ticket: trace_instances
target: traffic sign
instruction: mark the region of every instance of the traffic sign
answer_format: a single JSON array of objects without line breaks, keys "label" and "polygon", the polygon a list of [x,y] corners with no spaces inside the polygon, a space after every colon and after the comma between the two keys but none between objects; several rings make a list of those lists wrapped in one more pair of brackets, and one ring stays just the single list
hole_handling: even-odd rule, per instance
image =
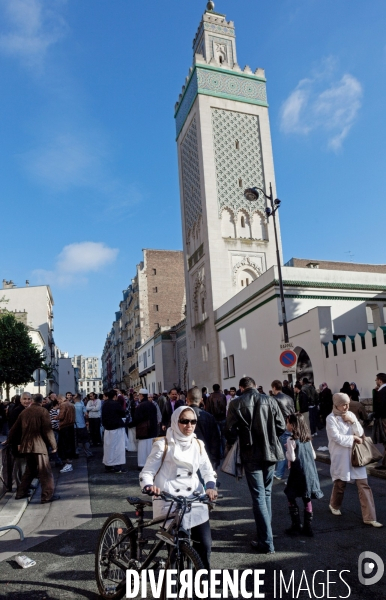
[{"label": "traffic sign", "polygon": [[280,362],[283,367],[290,368],[294,366],[296,364],[297,360],[297,356],[295,352],[291,350],[286,350],[280,354]]}]

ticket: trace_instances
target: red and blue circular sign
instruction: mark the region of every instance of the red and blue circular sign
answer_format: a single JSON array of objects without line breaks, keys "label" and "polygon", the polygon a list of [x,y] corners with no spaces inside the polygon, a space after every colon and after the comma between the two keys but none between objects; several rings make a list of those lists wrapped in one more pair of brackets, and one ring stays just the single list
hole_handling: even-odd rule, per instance
[{"label": "red and blue circular sign", "polygon": [[280,356],[280,362],[283,367],[287,367],[288,368],[292,367],[296,364],[297,360],[297,356],[295,352],[291,350],[287,350],[283,352],[282,352]]}]

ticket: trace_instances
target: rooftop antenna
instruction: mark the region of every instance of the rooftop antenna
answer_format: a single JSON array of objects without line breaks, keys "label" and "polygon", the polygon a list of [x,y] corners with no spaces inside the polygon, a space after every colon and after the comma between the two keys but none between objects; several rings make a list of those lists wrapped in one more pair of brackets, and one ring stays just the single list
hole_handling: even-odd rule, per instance
[{"label": "rooftop antenna", "polygon": [[353,262],[353,257],[355,256],[352,252],[351,250],[349,251],[344,252],[349,255],[349,258],[350,262]]}]

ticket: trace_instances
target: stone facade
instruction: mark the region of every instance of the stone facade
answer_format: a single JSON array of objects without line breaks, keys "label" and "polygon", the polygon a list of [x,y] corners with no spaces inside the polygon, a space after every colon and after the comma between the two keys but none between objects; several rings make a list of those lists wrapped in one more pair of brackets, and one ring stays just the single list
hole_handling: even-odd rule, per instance
[{"label": "stone facade", "polygon": [[234,24],[213,11],[205,11],[194,44],[194,61],[177,104],[175,112],[179,166],[186,290],[187,298],[186,349],[190,373],[188,385],[210,386],[220,380],[220,358],[215,323],[215,312],[221,305],[259,277],[276,262],[272,219],[268,224],[265,217],[265,200],[252,203],[246,201],[243,195],[245,188],[259,186],[267,191],[271,182],[275,194],[275,182],[264,71],[257,69],[254,74],[248,66],[242,72],[237,62]]},{"label": "stone facade", "polygon": [[127,289],[123,291],[123,298],[120,303],[112,328],[107,337],[102,356],[102,376],[104,389],[117,386],[128,389],[132,388],[139,389],[141,382],[140,368],[138,360],[138,349],[153,335],[154,331],[162,327],[169,328],[182,319],[185,311],[185,299],[183,255],[182,251],[174,251],[143,249],[143,261],[137,265],[135,275]]}]

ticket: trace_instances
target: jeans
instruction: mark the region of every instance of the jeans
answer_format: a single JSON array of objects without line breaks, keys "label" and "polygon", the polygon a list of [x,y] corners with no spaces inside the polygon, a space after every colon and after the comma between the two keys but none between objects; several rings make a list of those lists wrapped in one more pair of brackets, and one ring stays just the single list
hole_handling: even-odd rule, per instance
[{"label": "jeans", "polygon": [[[275,476],[281,478],[281,480],[284,476],[286,469],[287,463],[287,459],[278,462],[276,466],[275,472]],[[279,439],[281,443],[283,450],[285,456],[286,451],[285,444],[287,443],[288,439],[291,435],[291,432],[290,432],[286,430],[280,437]]]},{"label": "jeans", "polygon": [[256,468],[253,464],[246,462],[244,466],[246,478],[252,499],[253,511],[256,524],[257,536],[257,540],[268,550],[274,551],[272,528],[271,522],[272,518],[271,501],[271,494],[275,464],[265,463],[260,468]]},{"label": "jeans", "polygon": [[317,406],[316,406],[311,407],[310,405],[309,410],[309,414],[310,424],[311,434],[313,435],[317,432],[317,428],[319,411]]}]

